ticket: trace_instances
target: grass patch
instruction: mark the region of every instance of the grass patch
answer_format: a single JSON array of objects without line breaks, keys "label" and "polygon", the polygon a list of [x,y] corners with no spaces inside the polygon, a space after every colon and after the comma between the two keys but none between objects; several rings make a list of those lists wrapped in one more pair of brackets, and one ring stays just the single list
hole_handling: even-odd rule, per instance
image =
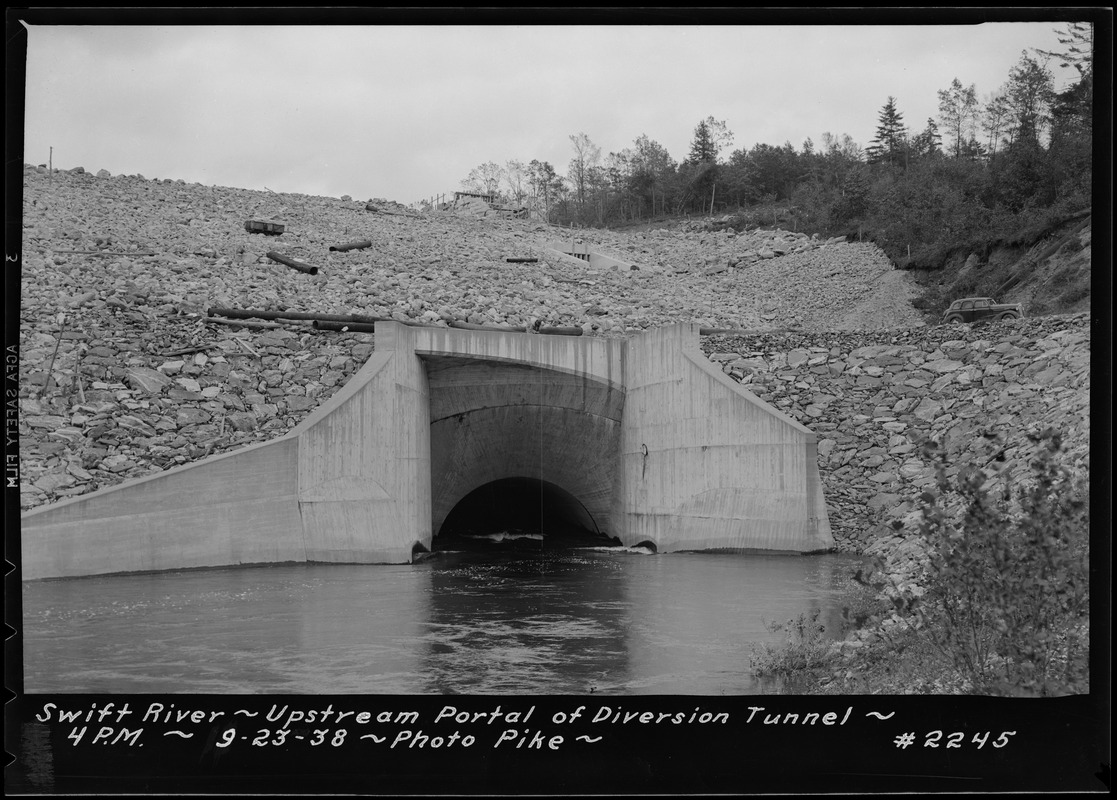
[{"label": "grass patch", "polygon": [[820,609],[815,609],[809,613],[801,614],[789,621],[766,623],[769,632],[784,634],[785,640],[778,644],[765,643],[757,647],[753,659],[753,671],[760,676],[781,676],[800,675],[827,666],[832,658],[830,651],[831,639],[820,619]]}]

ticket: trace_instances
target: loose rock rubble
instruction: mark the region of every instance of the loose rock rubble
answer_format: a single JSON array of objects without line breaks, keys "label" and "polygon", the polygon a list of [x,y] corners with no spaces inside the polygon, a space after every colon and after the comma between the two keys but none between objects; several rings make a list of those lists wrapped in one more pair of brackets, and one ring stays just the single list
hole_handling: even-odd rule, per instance
[{"label": "loose rock rubble", "polygon": [[893,573],[914,570],[920,555],[908,529],[895,530],[892,523],[912,520],[919,492],[933,483],[933,467],[921,458],[920,444],[928,439],[943,443],[953,472],[967,465],[1025,472],[1035,448],[1026,436],[1050,426],[1063,435],[1067,466],[1081,476],[1089,476],[1090,318],[1081,314],[967,326],[962,324],[878,332],[795,333],[705,337],[701,344],[713,363],[755,395],[813,430],[817,434],[819,467],[836,541],[841,549],[884,555],[895,562]]},{"label": "loose rock rubble", "polygon": [[[1075,467],[1087,468],[1089,347],[1086,317],[1047,318],[975,327],[926,327],[910,302],[914,287],[874,246],[824,240],[784,231],[711,232],[696,226],[631,233],[566,230],[527,220],[460,216],[450,212],[414,212],[383,200],[361,201],[205,186],[170,180],[26,168],[20,342],[20,451],[22,508],[28,509],[285,434],[346,382],[373,353],[373,334],[316,331],[308,324],[270,323],[263,329],[207,323],[206,309],[223,307],[366,315],[443,326],[455,321],[479,324],[577,326],[587,335],[626,336],[676,321],[769,333],[703,338],[703,348],[725,372],[763,399],[817,431],[820,467],[837,539],[843,549],[902,548],[888,523],[911,512],[913,492],[928,476],[916,453],[918,436],[948,434],[958,451],[976,457],[975,443],[990,429],[1003,434],[1015,461],[1026,459],[1025,429],[1047,421],[1066,433]],[[546,249],[572,239],[631,266],[599,270]],[[243,229],[249,219],[276,220],[286,227],[281,236],[253,235]],[[266,259],[270,250],[321,268],[312,277]],[[372,240],[371,248],[331,253],[330,246],[359,239]],[[533,263],[507,263],[510,257],[538,259]]]},{"label": "loose rock rubble", "polygon": [[[629,296],[647,304],[675,300],[679,312],[652,316],[652,327],[680,320],[695,321],[709,327],[761,328],[768,327],[795,327],[811,330],[846,330],[922,326],[924,321],[911,303],[918,289],[906,274],[895,270],[879,248],[870,244],[848,244],[841,239],[821,240],[792,232],[759,230],[745,233],[660,228],[634,234],[594,230],[558,238],[557,243],[584,244],[601,253],[633,263],[637,277],[628,278]],[[612,306],[605,304],[606,312],[625,311],[624,299],[611,300]]]}]

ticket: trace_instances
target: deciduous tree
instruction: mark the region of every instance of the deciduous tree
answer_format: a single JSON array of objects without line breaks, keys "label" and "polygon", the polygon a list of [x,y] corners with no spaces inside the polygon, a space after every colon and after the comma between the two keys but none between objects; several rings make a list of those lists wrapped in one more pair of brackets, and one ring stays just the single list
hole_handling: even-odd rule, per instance
[{"label": "deciduous tree", "polygon": [[666,149],[657,142],[643,134],[634,141],[634,159],[632,179],[642,197],[649,197],[652,217],[656,214],[657,198],[661,207],[665,207],[667,189],[675,176],[676,164]]},{"label": "deciduous tree", "polygon": [[938,131],[938,127],[933,118],[928,118],[926,127],[923,132],[914,137],[912,141],[912,150],[918,157],[929,157],[937,155],[941,153],[941,136]]},{"label": "deciduous tree", "polygon": [[981,128],[986,137],[986,151],[990,159],[994,159],[1007,130],[1009,110],[1004,88],[999,91],[988,95],[980,114],[979,120]]},{"label": "deciduous tree", "polygon": [[947,89],[938,91],[939,109],[939,118],[951,141],[951,149],[953,157],[960,157],[968,143],[974,138],[979,107],[975,85],[964,87],[957,77],[953,79],[951,86]]},{"label": "deciduous tree", "polygon": [[504,179],[509,190],[509,198],[513,200],[516,205],[521,205],[524,197],[524,182],[527,176],[526,168],[522,161],[513,159],[506,162],[504,169]]},{"label": "deciduous tree", "polygon": [[1054,99],[1053,76],[1044,64],[1029,55],[1025,50],[1017,64],[1011,71],[1006,89],[1006,97],[1014,142],[1031,142],[1038,143],[1050,122],[1052,103]]},{"label": "deciduous tree", "polygon": [[537,209],[541,205],[542,214],[545,219],[549,218],[552,202],[563,182],[549,162],[533,159],[527,166],[529,187]]},{"label": "deciduous tree", "polygon": [[569,164],[568,177],[574,188],[579,205],[584,206],[586,201],[587,188],[591,171],[598,163],[600,156],[600,148],[592,142],[584,132],[569,136],[574,152],[574,157]]},{"label": "deciduous tree", "polygon": [[504,175],[504,169],[494,162],[490,161],[475,167],[466,178],[461,181],[462,188],[466,191],[470,192],[495,196],[499,195],[501,182]]}]

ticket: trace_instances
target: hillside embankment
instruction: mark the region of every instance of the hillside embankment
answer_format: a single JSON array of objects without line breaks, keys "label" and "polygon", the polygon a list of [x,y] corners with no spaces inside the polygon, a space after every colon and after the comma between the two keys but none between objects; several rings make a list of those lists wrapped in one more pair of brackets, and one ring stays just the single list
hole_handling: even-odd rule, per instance
[{"label": "hillside embankment", "polygon": [[941,314],[953,299],[964,296],[993,296],[1000,302],[1021,304],[1033,315],[1088,313],[1090,309],[1092,249],[1092,216],[1088,209],[1065,218],[1048,222],[1045,226],[1027,228],[1008,240],[1002,239],[957,245],[921,267],[914,263],[907,268],[923,289],[915,304],[932,314]]},{"label": "hillside embankment", "polygon": [[1063,435],[1065,464],[1081,478],[1089,475],[1089,316],[1076,314],[968,326],[961,324],[879,332],[815,332],[703,337],[703,350],[724,372],[762,399],[817,432],[820,473],[836,539],[841,549],[894,556],[893,572],[911,572],[919,555],[911,538],[912,526],[897,530],[892,523],[908,521],[917,513],[919,493],[934,485],[934,466],[922,457],[921,444],[929,439],[943,443],[953,474],[964,465],[990,466],[1025,473],[1035,450],[1027,436],[1051,427]]},{"label": "hillside embankment", "polygon": [[[416,323],[578,326],[588,335],[627,336],[675,321],[753,331],[750,335],[703,337],[703,349],[731,378],[818,433],[820,472],[840,548],[904,550],[888,523],[913,511],[912,496],[928,475],[917,449],[920,436],[946,437],[961,460],[981,457],[986,432],[1001,433],[1009,462],[1027,463],[1027,429],[1046,423],[1063,430],[1074,467],[1087,470],[1089,415],[1089,333],[1086,315],[1055,316],[980,326],[927,326],[911,302],[918,289],[872,245],[829,241],[784,231],[743,232],[661,228],[632,233],[563,230],[532,221],[407,211],[391,204],[286,194],[26,167],[20,342],[20,503],[25,510],[284,434],[345,383],[374,351],[373,334],[314,330],[308,323],[269,323],[263,328],[219,324],[205,314],[211,306],[378,316]],[[546,251],[546,245],[574,238],[631,266],[602,270]],[[281,221],[287,230],[275,238],[245,232],[244,222],[253,219]],[[300,273],[266,258],[270,250],[318,266],[318,275]],[[369,239],[371,248],[331,253],[329,246]]]}]

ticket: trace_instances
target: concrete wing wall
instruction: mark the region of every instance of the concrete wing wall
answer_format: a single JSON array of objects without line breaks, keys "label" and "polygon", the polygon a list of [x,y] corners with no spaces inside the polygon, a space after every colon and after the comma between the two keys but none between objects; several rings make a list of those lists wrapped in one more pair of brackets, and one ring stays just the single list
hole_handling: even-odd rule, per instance
[{"label": "concrete wing wall", "polygon": [[21,521],[23,579],[37,579],[124,572],[303,560],[305,556],[297,500],[297,440],[289,437],[222,455],[31,511]]},{"label": "concrete wing wall", "polygon": [[361,371],[322,409],[296,429],[299,440],[299,504],[305,536],[307,561],[352,563],[409,563],[414,545],[430,548],[430,429],[428,411],[429,395],[425,370],[417,356],[388,332],[377,331],[377,351]]},{"label": "concrete wing wall", "polygon": [[416,356],[391,350],[376,353],[347,385],[284,438],[204,460],[28,512],[21,520],[23,578],[36,579],[137,571],[293,561],[408,562],[416,540],[429,546],[429,426],[423,368]]},{"label": "concrete wing wall", "polygon": [[627,395],[620,456],[621,479],[615,511],[625,544],[651,540],[660,551],[719,549],[809,552],[834,546],[820,490],[814,434],[742,389],[708,364],[698,348],[698,326],[680,325],[653,331],[629,342],[626,358]]}]

